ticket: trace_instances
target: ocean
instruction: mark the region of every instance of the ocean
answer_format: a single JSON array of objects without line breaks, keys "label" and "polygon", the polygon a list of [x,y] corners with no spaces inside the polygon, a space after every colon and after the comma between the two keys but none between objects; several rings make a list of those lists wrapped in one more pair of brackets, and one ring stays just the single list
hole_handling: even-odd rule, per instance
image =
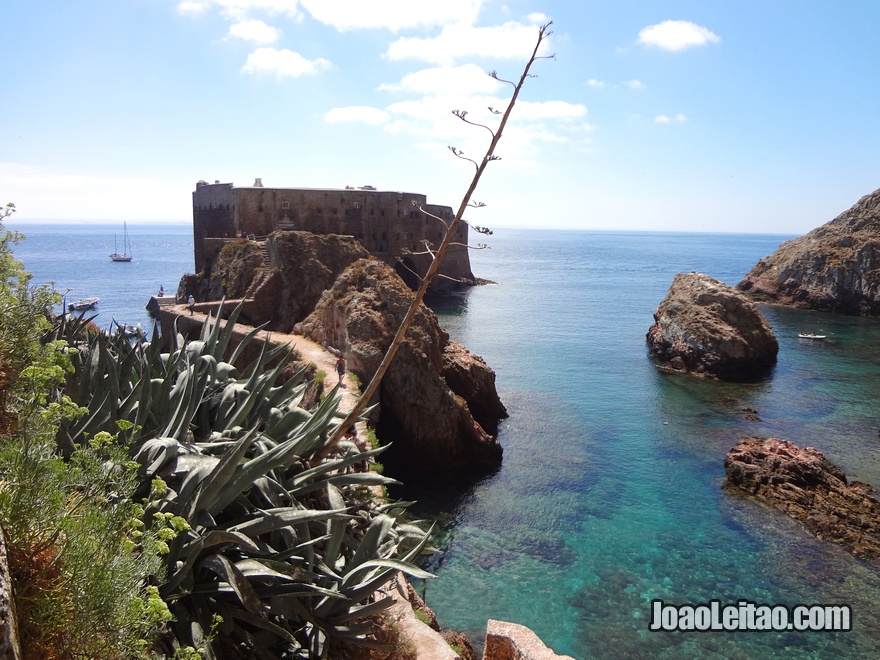
[{"label": "ocean", "polygon": [[[406,491],[417,498],[416,514],[437,522],[436,553],[426,563],[438,578],[416,586],[444,624],[481,639],[489,617],[530,626],[553,650],[579,658],[697,658],[877,657],[880,652],[880,570],[813,536],[787,517],[724,490],[724,454],[743,436],[775,436],[820,449],[851,477],[880,486],[879,321],[772,307],[762,308],[781,345],[777,365],[766,381],[750,384],[711,383],[658,372],[647,355],[645,333],[676,272],[700,271],[733,285],[759,260],[791,236],[498,229],[489,240],[491,248],[471,254],[474,274],[495,282],[432,303],[444,327],[496,370],[498,390],[511,415],[498,430],[505,454],[501,469],[470,487],[453,491]],[[16,251],[38,283],[51,281],[74,297],[100,296],[98,322],[150,323],[143,307],[160,285],[173,294],[181,275],[193,269],[191,225],[128,225],[135,258],[131,264],[110,263],[114,232],[121,236],[122,224],[42,225],[8,222],[29,237]],[[758,604],[847,604],[853,608],[851,632],[650,632],[651,600],[674,605],[748,601]],[[797,339],[799,330],[828,335],[823,343]],[[760,422],[748,419],[743,408],[756,409]]]},{"label": "ocean", "polygon": [[15,255],[32,275],[32,284],[49,284],[65,297],[67,303],[89,297],[99,297],[98,307],[87,312],[101,328],[109,328],[115,321],[132,325],[139,324],[149,332],[154,324],[144,308],[150,297],[158,294],[160,287],[164,288],[165,295],[175,295],[181,276],[194,271],[192,224],[188,222],[166,223],[128,223],[128,232],[133,258],[131,262],[112,262],[108,255],[122,249],[123,223],[35,223],[15,222],[14,218],[4,223],[8,229],[22,232],[27,238],[13,250]]}]

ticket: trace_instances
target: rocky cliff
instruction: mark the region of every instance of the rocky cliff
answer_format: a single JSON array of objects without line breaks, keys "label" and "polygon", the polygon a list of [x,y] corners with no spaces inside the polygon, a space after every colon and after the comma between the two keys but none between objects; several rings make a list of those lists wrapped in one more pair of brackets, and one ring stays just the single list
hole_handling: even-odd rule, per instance
[{"label": "rocky cliff", "polygon": [[783,243],[774,254],[760,260],[736,287],[756,300],[852,315],[880,316],[880,189],[863,197],[851,208],[824,225],[799,238]]},{"label": "rocky cliff", "polygon": [[[498,442],[474,417],[472,409],[493,431],[500,417],[507,416],[494,388],[494,374],[481,359],[471,354],[460,345],[452,343],[432,312],[422,305],[380,388],[380,429],[396,440],[387,455],[388,462],[404,467],[407,473],[446,478],[494,468],[501,463],[502,449]],[[365,383],[373,376],[412,300],[413,293],[393,270],[381,261],[366,258],[350,266],[322,296],[313,312],[294,328],[296,332],[335,349],[344,355],[348,368]]]},{"label": "rocky cliff", "polygon": [[248,298],[241,319],[255,325],[267,324],[269,329],[281,332],[290,332],[294,324],[304,319],[314,308],[323,292],[329,288],[346,267],[358,260],[370,256],[364,247],[352,237],[333,235],[318,235],[302,231],[278,231],[268,236],[261,244],[241,239],[229,239],[214,258],[206,258],[206,267],[201,273],[183,277],[177,299],[184,300],[192,293],[198,302],[214,300]]},{"label": "rocky cliff", "polygon": [[872,486],[856,481],[848,482],[845,474],[819,451],[811,447],[801,448],[791,442],[774,438],[744,438],[726,455],[725,464],[728,485],[790,515],[819,537],[842,544],[855,554],[871,560],[880,559],[880,502]]},{"label": "rocky cliff", "polygon": [[778,351],[778,343],[770,327],[754,304],[742,294],[714,278],[700,273],[683,273],[675,276],[666,296],[654,314],[655,322],[648,331],[646,339],[652,354],[662,369],[722,380],[749,381],[763,376],[775,362]]},{"label": "rocky cliff", "polygon": [[[260,243],[231,238],[210,254],[203,272],[183,278],[177,295],[185,299],[191,292],[200,303],[210,300],[245,298],[241,321],[253,325],[267,324],[267,329],[287,333],[293,330],[345,355],[348,369],[366,383],[376,371],[414,295],[392,268],[372,257],[352,236],[318,235],[301,231],[276,231]],[[400,476],[420,472],[449,476],[492,469],[500,465],[502,450],[494,436],[500,419],[508,416],[495,388],[495,374],[484,361],[450,338],[424,304],[382,383],[378,419],[380,438],[394,440],[392,450],[383,456],[384,463],[401,465]]]}]

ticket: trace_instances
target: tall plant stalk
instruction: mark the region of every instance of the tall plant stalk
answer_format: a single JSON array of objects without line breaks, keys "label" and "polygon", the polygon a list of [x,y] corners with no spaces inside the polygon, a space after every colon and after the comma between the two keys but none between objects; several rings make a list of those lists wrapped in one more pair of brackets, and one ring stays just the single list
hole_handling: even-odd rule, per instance
[{"label": "tall plant stalk", "polygon": [[[538,56],[542,42],[553,32],[549,28],[553,22],[549,22],[539,27],[537,40],[532,53],[517,83],[506,81],[513,86],[514,90],[497,129],[493,130],[486,127],[492,135],[491,142],[481,162],[469,161],[475,164],[476,171],[454,218],[448,226],[439,248],[431,252],[432,260],[427,272],[421,279],[421,283],[383,359],[369,383],[346,418],[335,430],[323,452],[322,457],[327,455],[336,445],[350,426],[355,423],[377,390],[404,339],[431,282],[437,274],[441,262],[447,250],[453,241],[456,230],[462,221],[465,210],[471,205],[472,196],[477,187],[486,168],[491,161],[500,159],[494,154],[521,90],[527,79],[534,76],[529,73],[532,66],[538,59],[552,58],[553,56]],[[455,110],[454,114],[467,123],[478,125],[466,119],[466,112]],[[456,156],[461,157],[461,152],[451,146],[450,148]],[[493,72],[488,74],[497,80],[501,80]]]}]

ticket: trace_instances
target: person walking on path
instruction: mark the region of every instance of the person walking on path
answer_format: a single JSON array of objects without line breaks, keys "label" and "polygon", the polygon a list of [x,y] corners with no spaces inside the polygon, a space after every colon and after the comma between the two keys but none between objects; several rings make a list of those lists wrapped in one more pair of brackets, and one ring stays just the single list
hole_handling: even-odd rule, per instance
[{"label": "person walking on path", "polygon": [[344,357],[340,354],[336,362],[336,369],[339,379],[340,383],[345,374],[345,362]]},{"label": "person walking on path", "polygon": [[190,311],[190,315],[193,315],[195,302],[194,295],[190,294],[187,301],[188,307]]}]

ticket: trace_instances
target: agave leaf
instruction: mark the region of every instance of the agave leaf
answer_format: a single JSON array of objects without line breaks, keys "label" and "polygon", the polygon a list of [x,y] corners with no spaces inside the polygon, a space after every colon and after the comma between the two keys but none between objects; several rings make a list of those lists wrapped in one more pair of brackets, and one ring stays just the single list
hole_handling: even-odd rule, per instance
[{"label": "agave leaf", "polygon": [[186,577],[191,576],[192,570],[202,551],[206,549],[217,545],[231,543],[255,554],[260,552],[260,548],[247,536],[243,534],[221,530],[211,530],[206,534],[189,543],[184,544],[178,557],[185,557],[184,562],[160,588],[160,593],[165,597],[173,593]]},{"label": "agave leaf", "polygon": [[202,560],[199,566],[212,571],[226,581],[235,593],[242,605],[250,612],[254,614],[261,614],[263,610],[261,600],[251,584],[234,565],[225,556],[218,554],[213,554]]},{"label": "agave leaf", "polygon": [[213,515],[219,513],[225,505],[218,498],[220,491],[228,482],[239,467],[240,461],[258,435],[257,429],[253,428],[241,438],[235,446],[222,457],[208,477],[203,482],[196,496],[194,511],[205,509]]},{"label": "agave leaf", "polygon": [[344,515],[346,510],[342,509],[325,510],[295,509],[291,507],[267,510],[255,515],[248,521],[228,527],[227,531],[244,533],[253,537],[291,525],[300,523],[324,520],[331,517]]},{"label": "agave leaf", "polygon": [[134,458],[140,465],[145,466],[145,473],[146,478],[151,479],[172,457],[176,458],[178,452],[179,444],[176,439],[160,437],[149,440],[144,443]]},{"label": "agave leaf", "polygon": [[288,548],[272,556],[272,558],[279,561],[283,561],[295,556],[300,557],[300,553],[308,549],[317,544],[330,539],[330,535],[329,534],[309,539],[293,547]]},{"label": "agave leaf", "polygon": [[383,611],[391,606],[395,601],[394,597],[386,596],[372,603],[352,607],[346,612],[328,618],[328,623],[335,626],[343,624],[356,619],[369,617]]},{"label": "agave leaf", "polygon": [[[335,566],[345,534],[347,523],[345,520],[337,518],[331,518],[327,525],[329,540],[325,545],[323,556],[326,564],[331,566]],[[327,494],[330,507],[337,508],[345,508],[345,502],[341,494],[337,488],[331,484],[327,484]]]},{"label": "agave leaf", "polygon": [[253,626],[270,632],[290,643],[297,644],[298,642],[292,633],[284,628],[264,618],[250,614],[242,610],[233,608],[227,608],[230,615],[234,618],[249,624]]},{"label": "agave leaf", "polygon": [[349,588],[356,584],[356,575],[364,571],[367,571],[373,568],[390,568],[404,573],[418,579],[434,579],[436,576],[407,562],[393,559],[375,559],[363,563],[354,569],[346,573],[343,578],[342,587],[343,593],[348,593]]},{"label": "agave leaf", "polygon": [[362,540],[351,559],[347,564],[343,572],[343,576],[354,570],[361,564],[377,556],[380,545],[393,528],[394,520],[384,514],[380,514],[373,519],[367,529]]},{"label": "agave leaf", "polygon": [[266,324],[263,324],[254,328],[238,343],[228,361],[230,363],[235,364],[241,356],[246,348],[257,335],[265,328]]},{"label": "agave leaf", "polygon": [[[319,435],[326,429],[326,425],[320,426],[317,414],[312,416],[303,428],[299,436],[247,461],[233,479],[220,493],[218,500],[228,503],[232,501],[258,478],[276,468],[288,465],[295,457],[307,455],[308,450],[313,447]],[[332,400],[322,414],[326,416],[328,411],[333,412],[338,402]]]}]

